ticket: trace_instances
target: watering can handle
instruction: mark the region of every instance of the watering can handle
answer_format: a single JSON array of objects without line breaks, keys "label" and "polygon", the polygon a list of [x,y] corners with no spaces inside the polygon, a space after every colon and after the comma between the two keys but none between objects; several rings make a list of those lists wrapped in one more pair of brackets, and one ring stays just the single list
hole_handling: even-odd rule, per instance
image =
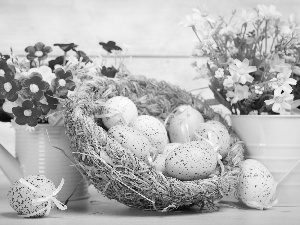
[{"label": "watering can handle", "polygon": [[23,177],[23,173],[20,167],[18,160],[14,157],[0,144],[0,167],[11,183],[13,183]]}]

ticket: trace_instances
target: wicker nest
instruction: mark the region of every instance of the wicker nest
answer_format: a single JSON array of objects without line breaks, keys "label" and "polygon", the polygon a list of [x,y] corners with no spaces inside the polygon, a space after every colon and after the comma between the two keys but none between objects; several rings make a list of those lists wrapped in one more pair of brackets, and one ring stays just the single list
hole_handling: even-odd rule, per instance
[{"label": "wicker nest", "polygon": [[[220,199],[236,189],[240,168],[240,164],[243,160],[244,147],[237,136],[233,133],[223,118],[198,98],[179,88],[164,81],[158,81],[141,77],[130,77],[119,79],[113,79],[101,77],[80,85],[75,95],[65,102],[65,120],[66,130],[71,142],[71,146],[79,171],[93,184],[97,190],[110,199],[114,199],[128,206],[146,210],[169,211],[189,207],[196,205],[203,209],[214,210],[218,209],[214,201]],[[125,96],[131,99],[136,105],[139,111],[139,115],[151,115],[164,121],[176,107],[183,104],[189,104],[202,113],[205,120],[216,120],[221,122],[229,129],[231,136],[231,145],[228,155],[222,160],[226,171],[221,174],[219,166],[210,178],[191,181],[181,181],[177,179],[165,176],[160,172],[135,157],[131,151],[123,147],[107,134],[106,130],[96,121],[95,114],[100,113],[100,108],[96,101],[105,101],[110,98],[117,95]]]}]

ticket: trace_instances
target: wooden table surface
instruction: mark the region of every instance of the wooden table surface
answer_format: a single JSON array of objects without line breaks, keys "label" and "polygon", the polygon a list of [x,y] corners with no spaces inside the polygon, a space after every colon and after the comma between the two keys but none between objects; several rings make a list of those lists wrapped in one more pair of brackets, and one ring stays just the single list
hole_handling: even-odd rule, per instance
[{"label": "wooden table surface", "polygon": [[[116,225],[120,224],[124,225],[145,224],[157,225],[161,224],[165,225],[170,224],[174,225],[178,224],[182,225],[184,223],[190,225],[197,224],[206,225],[210,224],[251,225],[249,224],[257,225],[262,224],[266,225],[270,224],[275,225],[298,225],[300,220],[300,207],[276,207],[266,210],[258,210],[246,208],[233,201],[222,201],[223,205],[218,212],[210,213],[199,213],[198,208],[193,208],[187,211],[173,212],[164,213],[149,211],[144,211],[137,209],[130,208],[115,201],[107,199],[100,194],[91,186],[89,187],[90,198],[84,200],[69,202],[67,210],[63,211],[56,209],[52,209],[48,217],[40,218],[22,218],[18,217],[16,212],[11,208],[7,199],[6,195],[10,186],[8,179],[0,171],[0,225],[27,225],[42,224],[46,225],[50,224],[65,225],[87,224]],[[225,206],[224,203],[230,203],[233,207]]]}]

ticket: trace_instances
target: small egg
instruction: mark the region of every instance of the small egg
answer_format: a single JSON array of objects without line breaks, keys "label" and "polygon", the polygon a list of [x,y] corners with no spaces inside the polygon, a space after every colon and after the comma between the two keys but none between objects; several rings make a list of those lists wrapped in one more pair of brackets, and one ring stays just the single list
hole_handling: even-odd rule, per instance
[{"label": "small egg", "polygon": [[263,164],[256,160],[252,159],[247,159],[242,163],[241,168],[241,172],[239,177],[239,181],[237,189],[237,195],[239,199],[248,206],[252,208],[263,209],[269,208],[273,206],[277,202],[276,197],[276,191],[277,183],[270,172]]},{"label": "small egg", "polygon": [[131,122],[130,126],[135,129],[142,133],[146,137],[147,137],[150,142],[154,148],[155,147],[157,149],[158,153],[161,153],[167,144],[168,142],[168,137],[166,129],[163,123],[155,117],[147,115],[141,115],[136,118]]},{"label": "small egg", "polygon": [[[42,195],[28,187],[23,184],[18,180],[11,186],[9,190],[7,195],[9,202],[10,206],[20,215],[27,215],[38,212],[47,206],[49,202],[43,202],[38,205],[33,205],[31,200],[37,199],[43,197]],[[52,181],[48,179],[43,175],[31,175],[23,178],[23,179],[37,188],[44,193],[52,193],[56,190],[55,186]],[[46,209],[41,212],[32,217],[43,217],[46,213]]]},{"label": "small egg", "polygon": [[115,125],[108,130],[108,134],[112,137],[124,147],[132,151],[136,157],[137,157],[146,162],[149,155],[153,149],[152,145],[151,144],[147,138],[140,132],[131,127],[126,126],[122,125]]},{"label": "small egg", "polygon": [[213,146],[219,146],[218,151],[219,154],[224,158],[227,154],[229,149],[230,143],[230,135],[228,131],[224,125],[217,121],[211,121],[213,120],[202,123],[197,124],[196,131],[195,129],[195,134],[192,139],[193,140],[199,140],[202,138],[204,138],[210,141],[215,145]]},{"label": "small egg", "polygon": [[185,143],[181,145],[168,154],[166,161],[166,171],[168,175],[184,181],[201,179],[206,178],[214,171],[217,165],[217,154],[209,143],[205,141],[193,141],[191,142]]},{"label": "small egg", "polygon": [[170,122],[168,128],[169,135],[170,139],[171,142],[180,143],[185,143],[191,140],[196,129],[198,123],[203,123],[204,119],[201,113],[189,105],[183,105],[178,107],[175,111],[173,116],[171,116]]},{"label": "small egg", "polygon": [[115,125],[127,125],[131,123],[134,118],[138,117],[138,111],[136,105],[129,98],[122,96],[116,96],[107,100],[105,106],[103,106],[101,113],[102,117],[104,115],[109,115],[106,117],[102,118],[102,121],[106,128],[108,129]]}]

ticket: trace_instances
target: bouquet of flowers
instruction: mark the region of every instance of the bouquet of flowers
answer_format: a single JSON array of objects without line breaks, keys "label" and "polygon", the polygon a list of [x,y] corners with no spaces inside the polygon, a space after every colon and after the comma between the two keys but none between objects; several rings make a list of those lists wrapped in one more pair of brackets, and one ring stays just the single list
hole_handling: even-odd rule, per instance
[{"label": "bouquet of flowers", "polygon": [[251,114],[300,114],[299,106],[300,102],[300,40],[297,31],[300,28],[295,24],[293,15],[290,15],[286,22],[284,21],[280,12],[276,10],[275,6],[258,5],[254,9],[247,11],[243,9],[239,16],[234,10],[231,17],[227,20],[222,17],[217,18],[210,14],[205,7],[201,8],[193,9],[193,14],[186,17],[187,21],[183,23],[184,26],[191,27],[197,38],[197,44],[194,50],[193,55],[197,57],[210,57],[206,65],[198,65],[196,62],[192,64],[197,70],[199,74],[196,78],[206,78],[210,80],[210,88],[214,94],[216,100],[228,108],[234,114],[242,114],[246,115]]},{"label": "bouquet of flowers", "polygon": [[[29,46],[24,49],[27,54],[26,58],[20,59],[11,52],[10,56],[0,54],[0,99],[3,110],[8,113],[13,117],[13,124],[24,126],[30,129],[40,123],[49,123],[52,125],[63,125],[62,107],[62,103],[75,89],[80,84],[86,80],[92,79],[95,76],[100,76],[115,77],[119,73],[124,75],[127,71],[124,65],[124,60],[120,55],[122,48],[116,45],[112,40],[106,43],[102,42],[99,43],[109,55],[113,54],[115,57],[122,58],[118,63],[115,59],[115,66],[106,67],[106,58],[100,57],[91,60],[83,51],[75,49],[79,47],[73,43],[67,44],[54,44],[62,49],[65,54],[47,62],[48,54],[53,51],[51,47],[39,42],[33,46]],[[67,55],[71,49],[75,54]]]}]

